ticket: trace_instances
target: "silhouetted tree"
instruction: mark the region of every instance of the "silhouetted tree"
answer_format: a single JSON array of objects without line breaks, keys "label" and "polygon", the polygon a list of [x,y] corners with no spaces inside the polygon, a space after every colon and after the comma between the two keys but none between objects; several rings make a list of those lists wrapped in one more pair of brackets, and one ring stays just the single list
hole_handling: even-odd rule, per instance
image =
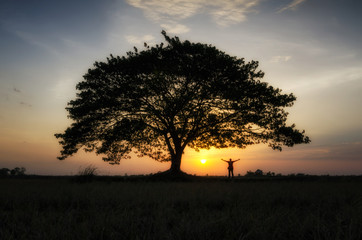
[{"label": "silhouetted tree", "polygon": [[257,169],[254,174],[256,176],[263,176],[264,174],[262,170],[258,169]]},{"label": "silhouetted tree", "polygon": [[275,176],[275,173],[273,172],[268,171],[266,174],[266,176],[271,177]]},{"label": "silhouetted tree", "polygon": [[15,167],[14,169],[10,170],[10,174],[13,176],[16,176],[25,175],[26,168],[22,167],[18,168],[20,167]]},{"label": "silhouetted tree", "polygon": [[10,169],[6,168],[1,168],[0,171],[0,176],[8,176],[10,172]]},{"label": "silhouetted tree", "polygon": [[245,176],[250,177],[255,175],[256,174],[252,171],[251,170],[247,171],[247,173],[245,175]]},{"label": "silhouetted tree", "polygon": [[133,150],[141,156],[148,156],[158,161],[171,161],[170,172],[179,174],[182,155],[185,148],[202,149],[236,147],[243,148],[250,144],[268,143],[271,148],[281,150],[283,145],[291,147],[295,144],[311,142],[301,131],[297,130],[294,125],[286,126],[287,114],[282,108],[292,106],[296,98],[291,94],[282,94],[280,90],[260,81],[265,74],[258,70],[258,61],[247,62],[242,58],[232,57],[210,45],[180,41],[178,37],[171,38],[163,31],[166,43],[151,47],[145,44],[145,50],[139,52],[137,48],[121,57],[110,55],[106,62],[95,62],[94,68],[89,69],[83,80],[77,84],[77,98],[69,102],[67,109],[69,116],[75,122],[63,133],[55,134],[63,148],[59,159],[63,159],[75,153],[83,147],[85,151],[94,151],[98,154],[105,154],[104,160],[117,165],[121,158],[129,158],[129,153]]}]

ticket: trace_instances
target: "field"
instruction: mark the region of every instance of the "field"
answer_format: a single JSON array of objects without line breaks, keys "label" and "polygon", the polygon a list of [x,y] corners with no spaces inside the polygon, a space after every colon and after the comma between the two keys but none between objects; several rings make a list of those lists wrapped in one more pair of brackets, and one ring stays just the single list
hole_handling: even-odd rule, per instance
[{"label": "field", "polygon": [[360,178],[323,179],[269,180],[262,181],[246,179],[232,181],[220,180],[178,182],[146,181],[127,181],[108,178],[96,179],[90,182],[81,183],[72,181],[68,178],[56,178],[0,178],[0,239],[151,239],[300,239],[362,239],[362,182]]}]

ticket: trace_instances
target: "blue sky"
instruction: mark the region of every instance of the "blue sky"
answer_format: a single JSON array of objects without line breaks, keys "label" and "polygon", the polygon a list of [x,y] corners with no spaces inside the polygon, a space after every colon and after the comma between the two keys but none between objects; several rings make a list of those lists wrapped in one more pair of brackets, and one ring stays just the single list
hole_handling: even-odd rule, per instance
[{"label": "blue sky", "polygon": [[266,74],[264,80],[274,86],[295,94],[297,98],[296,105],[289,109],[289,120],[300,129],[305,129],[312,140],[311,144],[288,149],[281,153],[272,151],[265,146],[252,147],[245,150],[232,150],[224,152],[200,153],[186,152],[184,169],[193,173],[192,161],[207,154],[214,166],[208,174],[223,175],[223,165],[217,165],[217,158],[226,154],[237,157],[241,156],[246,161],[239,173],[258,168],[284,173],[299,172],[322,174],[362,174],[362,114],[361,110],[362,96],[362,32],[361,2],[352,0],[218,0],[214,1],[200,0],[162,0],[50,1],[40,0],[14,1],[0,0],[0,167],[25,166],[30,173],[47,174],[68,174],[76,172],[79,167],[92,162],[105,174],[146,173],[167,169],[168,165],[154,162],[148,159],[124,160],[120,166],[109,166],[98,157],[81,153],[62,162],[55,159],[60,148],[52,134],[63,131],[70,123],[64,109],[68,101],[75,97],[75,85],[95,61],[102,61],[110,54],[123,55],[134,46],[142,48],[144,42],[154,44],[162,41],[161,30],[191,41],[211,44],[231,55],[259,61],[260,67]]}]

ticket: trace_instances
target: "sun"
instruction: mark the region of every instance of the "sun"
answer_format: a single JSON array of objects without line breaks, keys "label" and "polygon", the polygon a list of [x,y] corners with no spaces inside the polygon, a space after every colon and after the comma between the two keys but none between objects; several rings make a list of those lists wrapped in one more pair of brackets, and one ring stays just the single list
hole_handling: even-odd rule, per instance
[{"label": "sun", "polygon": [[205,164],[207,160],[206,159],[202,159],[199,161],[203,164]]}]

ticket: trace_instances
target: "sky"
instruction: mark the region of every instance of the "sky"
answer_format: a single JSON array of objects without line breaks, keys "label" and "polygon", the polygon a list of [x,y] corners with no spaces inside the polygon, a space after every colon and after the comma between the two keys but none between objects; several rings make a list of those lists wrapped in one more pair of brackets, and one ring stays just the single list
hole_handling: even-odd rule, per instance
[{"label": "sky", "polygon": [[[256,145],[241,149],[203,150],[196,152],[187,148],[182,161],[181,169],[189,174],[222,176],[227,174],[227,164],[219,160],[229,158],[240,159],[235,165],[234,173],[243,175],[248,171],[262,170],[285,174],[296,173],[341,175],[362,174],[362,19],[362,2],[357,0],[138,0],[64,0],[60,1],[46,0],[28,0],[24,1],[0,0],[0,168],[26,167],[28,174],[55,175],[72,175],[90,164],[98,168],[98,173],[103,175],[146,174],[167,170],[171,163],[160,163],[151,159],[134,157],[120,161],[120,165],[110,165],[102,161],[102,156],[80,151],[73,156],[62,161],[56,159],[61,148],[53,134],[63,132],[71,123],[65,109],[68,102],[76,97],[75,86],[95,61],[104,61],[109,54],[122,56],[135,46],[142,50],[144,41],[151,45],[164,41],[160,32],[165,29],[170,36],[177,36],[182,40],[211,44],[230,55],[258,61],[260,70],[265,72],[264,81],[286,93],[293,93],[297,98],[294,106],[287,109],[289,116],[288,123],[295,123],[298,129],[304,129],[313,142],[291,148],[284,148],[282,152],[272,150],[265,145]],[[207,160],[205,164],[200,163],[201,158]]]}]

